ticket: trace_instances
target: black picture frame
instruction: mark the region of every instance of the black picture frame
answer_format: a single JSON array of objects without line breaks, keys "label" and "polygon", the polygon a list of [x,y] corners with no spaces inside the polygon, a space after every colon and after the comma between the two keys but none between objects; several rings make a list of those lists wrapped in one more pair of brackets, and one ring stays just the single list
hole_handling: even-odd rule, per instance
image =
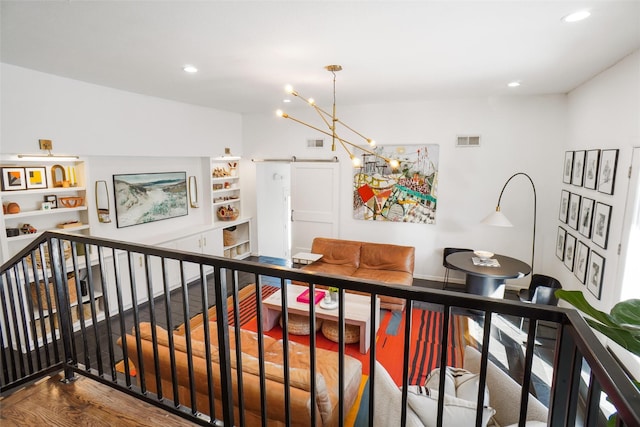
[{"label": "black picture frame", "polygon": [[565,241],[567,233],[566,229],[562,227],[558,227],[557,237],[556,242],[556,256],[562,261],[564,261]]},{"label": "black picture frame", "polygon": [[566,190],[562,190],[561,192],[561,196],[559,212],[559,220],[563,222],[563,223],[567,223],[569,207],[569,199],[570,193]]},{"label": "black picture frame", "polygon": [[613,195],[615,187],[615,181],[617,169],[618,154],[619,150],[616,149],[601,150],[600,164],[598,176],[598,184],[597,188],[599,192],[606,194]]},{"label": "black picture frame", "polygon": [[26,180],[25,169],[21,167],[2,167],[0,170],[2,174],[2,191],[9,191],[26,190]]},{"label": "black picture frame", "polygon": [[[188,198],[186,172],[155,172],[153,173],[144,173],[122,174],[113,175],[117,227],[121,228],[188,215]],[[153,193],[153,197],[146,196]]]},{"label": "black picture frame", "polygon": [[568,232],[565,239],[564,262],[565,266],[572,272],[574,268],[574,262],[577,238]]},{"label": "black picture frame", "polygon": [[581,241],[579,241],[577,245],[574,264],[574,274],[579,281],[583,284],[585,284],[587,272],[589,266],[588,262],[590,249],[586,244]]},{"label": "black picture frame", "polygon": [[581,196],[575,193],[570,193],[569,202],[569,207],[567,225],[577,231],[579,222],[580,210],[580,206]]},{"label": "black picture frame", "polygon": [[573,163],[574,151],[566,151],[564,160],[563,169],[563,183],[571,184],[572,177]]},{"label": "black picture frame", "polygon": [[584,180],[584,188],[595,190],[597,187],[600,153],[600,149],[595,149],[593,150],[588,150],[586,153],[585,165]]},{"label": "black picture frame", "polygon": [[49,202],[52,209],[54,209],[58,208],[58,203],[57,196],[55,195],[45,195],[44,197],[44,201],[47,202]]},{"label": "black picture frame", "polygon": [[592,250],[589,263],[588,278],[586,285],[589,291],[600,301],[602,291],[602,287],[605,265],[605,258],[596,252]]},{"label": "black picture frame", "polygon": [[593,231],[591,239],[597,245],[607,250],[612,208],[611,206],[597,201],[594,211],[593,218]]},{"label": "black picture frame", "polygon": [[579,222],[579,233],[587,238],[591,238],[592,229],[592,225],[593,213],[595,201],[589,198],[583,197],[581,202]]},{"label": "black picture frame", "polygon": [[585,150],[574,151],[573,165],[573,169],[572,173],[571,184],[579,187],[583,186],[584,172],[584,167],[586,152]]}]

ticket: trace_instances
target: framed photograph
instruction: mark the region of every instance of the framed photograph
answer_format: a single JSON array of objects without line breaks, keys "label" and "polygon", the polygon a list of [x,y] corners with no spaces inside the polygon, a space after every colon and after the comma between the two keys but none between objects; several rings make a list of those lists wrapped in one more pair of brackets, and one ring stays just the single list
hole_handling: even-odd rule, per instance
[{"label": "framed photograph", "polygon": [[589,265],[587,285],[587,289],[598,299],[601,297],[602,285],[605,263],[605,259],[600,255],[594,251],[591,251],[591,257],[590,255]]},{"label": "framed photograph", "polygon": [[556,244],[556,256],[562,261],[564,261],[565,241],[567,232],[566,231],[563,227],[558,227],[557,239]]},{"label": "framed photograph", "polygon": [[186,177],[186,172],[166,172],[164,173],[145,173],[113,175],[117,226],[119,228],[188,215],[188,201]]},{"label": "framed photograph", "polygon": [[577,186],[583,186],[584,171],[584,167],[586,152],[583,150],[579,151],[574,151],[573,167],[571,183]]},{"label": "framed photograph", "polygon": [[576,245],[576,237],[568,233],[567,234],[565,240],[564,265],[572,272],[574,268],[574,260]]},{"label": "framed photograph", "polygon": [[597,186],[598,170],[600,154],[600,150],[588,150],[586,153],[585,166],[584,183],[584,187],[590,189],[595,190]]},{"label": "framed photograph", "polygon": [[562,181],[566,184],[571,184],[571,173],[573,170],[573,151],[566,151],[564,154],[564,164],[562,170]]},{"label": "framed photograph", "polygon": [[45,195],[44,197],[44,201],[49,203],[51,208],[52,209],[56,209],[58,206],[57,196],[55,195]]},{"label": "framed photograph", "polygon": [[583,285],[586,279],[586,274],[588,269],[589,247],[580,240],[577,245],[575,257],[574,270],[574,274]]},{"label": "framed photograph", "polygon": [[46,167],[25,167],[26,181],[26,185],[27,189],[38,189],[47,188],[46,171]]},{"label": "framed photograph", "polygon": [[595,206],[593,222],[593,230],[592,241],[596,244],[604,249],[607,249],[611,212],[613,207],[599,202]]},{"label": "framed photograph", "polygon": [[570,193],[569,202],[569,207],[567,224],[572,228],[576,230],[578,229],[579,218],[580,212],[580,204],[581,196],[574,193]]},{"label": "framed photograph", "polygon": [[584,197],[583,196],[581,204],[579,222],[579,233],[588,238],[591,238],[593,212],[595,200]]},{"label": "framed photograph", "polygon": [[2,190],[5,191],[23,190],[26,189],[25,173],[24,168],[12,167],[1,167],[2,175]]},{"label": "framed photograph", "polygon": [[617,165],[618,153],[618,149],[611,149],[609,150],[602,150],[601,155],[600,166],[598,176],[598,191],[606,194],[613,195],[614,193],[614,188]]},{"label": "framed photograph", "polygon": [[569,197],[570,193],[566,190],[562,190],[561,193],[561,197],[559,213],[559,218],[563,223],[567,223],[568,215],[569,201]]}]

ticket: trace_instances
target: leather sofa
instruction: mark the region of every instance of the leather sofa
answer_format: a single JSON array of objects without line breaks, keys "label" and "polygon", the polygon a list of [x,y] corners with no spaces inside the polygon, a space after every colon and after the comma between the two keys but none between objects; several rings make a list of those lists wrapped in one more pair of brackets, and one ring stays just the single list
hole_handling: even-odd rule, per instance
[{"label": "leather sofa", "polygon": [[[311,406],[316,412],[317,426],[339,426],[338,405],[338,353],[316,348],[316,400],[313,406],[311,401],[310,356],[309,347],[289,340],[290,410],[292,426],[311,426]],[[194,383],[190,384],[187,360],[187,338],[177,332],[173,332],[176,372],[180,404],[191,407],[190,385],[196,389],[196,409],[201,412],[210,415],[205,346],[204,339],[204,327],[200,326],[191,331],[191,339],[193,359]],[[282,340],[277,340],[264,335],[265,389],[267,404],[267,426],[285,426],[283,351]],[[261,425],[260,370],[258,337],[256,333],[241,329],[242,377],[245,421],[247,425]],[[142,322],[139,327],[141,346],[138,350],[135,335],[126,335],[128,356],[135,366],[139,386],[141,373],[139,359],[139,353],[144,363],[144,378],[147,390],[157,394],[157,387],[151,324]],[[166,330],[156,327],[158,364],[163,396],[173,401],[173,383],[168,335]],[[356,399],[362,376],[362,366],[359,360],[345,355],[344,368],[344,394],[345,414],[350,409]],[[221,389],[217,329],[215,322],[210,322],[211,355],[214,396],[221,396]],[[231,352],[232,380],[235,420],[239,420],[235,350]],[[234,328],[229,328],[230,349],[236,348]],[[216,416],[222,417],[222,403],[216,398],[215,403]],[[122,348],[124,344],[121,337],[117,342]]]},{"label": "leather sofa", "polygon": [[[308,272],[347,276],[361,279],[378,281],[390,284],[412,286],[415,257],[415,247],[405,246],[317,237],[313,240],[311,252],[324,255],[320,260],[304,266],[302,270]],[[404,310],[406,302],[404,299],[380,295],[380,307],[389,310]]]}]

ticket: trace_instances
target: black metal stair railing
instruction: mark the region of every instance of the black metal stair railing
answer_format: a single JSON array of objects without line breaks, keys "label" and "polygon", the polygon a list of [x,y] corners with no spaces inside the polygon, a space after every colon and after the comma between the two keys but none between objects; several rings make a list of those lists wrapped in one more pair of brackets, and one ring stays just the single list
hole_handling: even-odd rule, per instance
[{"label": "black metal stair railing", "polygon": [[[241,332],[239,327],[229,329],[229,324],[239,325],[239,291],[248,283],[255,284],[255,303],[258,320],[264,315],[262,306],[264,278],[285,289],[291,281],[309,283],[312,291],[315,286],[339,287],[338,332],[338,423],[342,426],[349,408],[345,408],[345,290],[365,293],[370,299],[372,323],[380,320],[380,312],[374,308],[377,296],[386,295],[406,299],[404,345],[408,349],[412,326],[411,307],[425,303],[442,312],[440,366],[447,365],[447,343],[453,339],[448,324],[453,313],[466,313],[479,330],[476,338],[481,354],[479,388],[484,389],[493,346],[491,332],[497,318],[512,316],[529,320],[523,352],[522,377],[515,378],[522,387],[520,396],[513,399],[520,408],[520,426],[524,425],[534,380],[533,371],[540,323],[556,325],[555,343],[549,363],[553,373],[550,389],[548,426],[574,426],[579,421],[588,426],[601,425],[609,409],[601,407],[601,398],[605,394],[613,404],[621,426],[640,426],[640,394],[624,371],[576,311],[553,307],[529,305],[439,290],[431,290],[307,273],[296,269],[184,252],[111,240],[47,231],[0,268],[0,392],[5,395],[52,372],[63,371],[68,382],[81,375],[98,381],[202,425],[252,425],[247,418],[248,406],[260,408],[257,416],[265,421],[269,415],[263,322],[257,321],[257,342],[260,401],[246,401]],[[283,333],[284,425],[292,425],[297,414],[291,412],[289,338]],[[374,425],[376,393],[375,379],[376,345],[371,345],[367,361],[371,367],[369,381],[368,424]],[[398,409],[403,424],[408,419],[409,351],[397,356],[403,372],[402,403]],[[316,402],[316,338],[310,334],[310,402]],[[205,326],[215,316],[216,330],[204,327],[202,340],[193,340],[191,323],[200,313]],[[437,426],[443,424],[444,398],[438,399]],[[309,330],[316,330],[315,305],[310,303]],[[308,411],[310,425],[323,425],[315,410]],[[151,359],[142,358],[142,347],[151,346]],[[288,331],[289,317],[283,309],[282,328]],[[484,407],[484,393],[478,393],[476,408]],[[205,359],[205,373],[195,364],[195,358]],[[439,396],[444,396],[444,374],[439,380]],[[370,343],[376,342],[376,329],[370,328]],[[482,409],[476,411],[476,425],[481,425]],[[287,306],[287,293],[282,291],[282,306]],[[135,374],[128,359],[137,360]],[[149,323],[148,331],[140,326]]]}]

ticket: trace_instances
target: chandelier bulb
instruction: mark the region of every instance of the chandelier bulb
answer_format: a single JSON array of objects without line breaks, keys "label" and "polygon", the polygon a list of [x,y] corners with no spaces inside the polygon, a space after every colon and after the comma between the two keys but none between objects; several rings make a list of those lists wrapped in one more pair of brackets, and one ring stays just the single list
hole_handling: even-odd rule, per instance
[{"label": "chandelier bulb", "polygon": [[309,98],[308,101],[309,105],[313,106],[314,104],[315,106],[315,100],[313,98]]},{"label": "chandelier bulb", "polygon": [[372,147],[375,147],[376,145],[376,141],[372,139],[367,139],[367,143]]},{"label": "chandelier bulb", "polygon": [[353,166],[354,167],[360,167],[361,165],[361,160],[360,158],[353,155],[350,155]]},{"label": "chandelier bulb", "polygon": [[399,161],[395,159],[391,159],[390,161],[389,159],[389,164],[392,169],[397,169],[399,166]]},{"label": "chandelier bulb", "polygon": [[288,115],[281,110],[277,110],[276,113],[277,116],[279,117],[288,118]]},{"label": "chandelier bulb", "polygon": [[289,94],[293,94],[295,92],[292,86],[293,85],[287,84],[284,89],[285,89],[285,92]]}]

